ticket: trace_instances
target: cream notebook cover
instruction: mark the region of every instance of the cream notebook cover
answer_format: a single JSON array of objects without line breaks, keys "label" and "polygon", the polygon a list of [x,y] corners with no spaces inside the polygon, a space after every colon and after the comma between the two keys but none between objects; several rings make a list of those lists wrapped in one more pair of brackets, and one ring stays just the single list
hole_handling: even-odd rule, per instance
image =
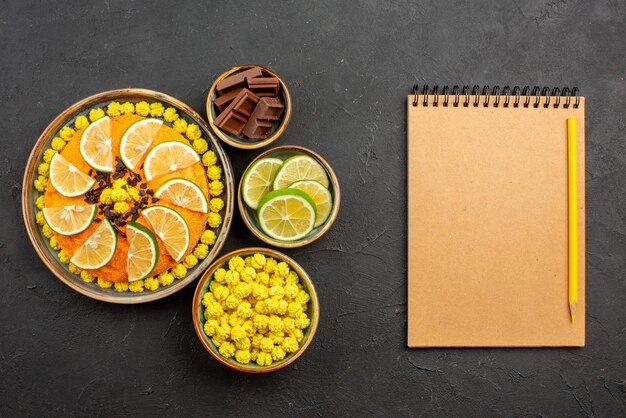
[{"label": "cream notebook cover", "polygon": [[[413,94],[408,97],[408,346],[413,347],[453,347],[585,346],[585,142],[584,97],[563,97],[557,88],[548,96],[507,88],[502,95],[484,88],[482,95],[465,89],[448,92],[447,87],[443,94]],[[579,296],[576,323],[571,323],[568,301],[568,198],[567,117],[577,117],[579,241]]]}]

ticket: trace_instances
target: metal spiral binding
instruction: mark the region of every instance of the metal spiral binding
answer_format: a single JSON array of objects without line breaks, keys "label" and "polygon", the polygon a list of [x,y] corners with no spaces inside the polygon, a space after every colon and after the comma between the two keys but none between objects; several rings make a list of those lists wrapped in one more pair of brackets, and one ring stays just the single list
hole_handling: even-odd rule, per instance
[{"label": "metal spiral binding", "polygon": [[[499,107],[502,101],[502,107],[507,108],[512,106],[516,108],[522,106],[526,108],[531,107],[531,98],[533,98],[532,107],[539,108],[543,100],[543,108],[549,108],[553,100],[553,109],[561,106],[566,109],[571,105],[577,109],[580,104],[579,87],[567,88],[547,87],[513,86],[506,85],[502,88],[497,85],[491,88],[487,85],[483,86],[475,85],[470,88],[469,84],[463,86],[455,85],[451,88],[446,84],[440,89],[440,85],[435,85],[429,90],[429,85],[422,85],[421,92],[419,84],[413,84],[412,93],[413,98],[412,105],[417,108],[421,94],[423,107],[429,107],[429,96],[433,97],[431,105],[437,108],[440,104],[440,96],[444,97],[441,106],[446,107],[450,106],[457,107],[461,106],[466,107],[479,107],[481,98],[483,98],[482,106],[487,108],[490,104],[494,107]],[[450,101],[450,96],[454,97]]]}]

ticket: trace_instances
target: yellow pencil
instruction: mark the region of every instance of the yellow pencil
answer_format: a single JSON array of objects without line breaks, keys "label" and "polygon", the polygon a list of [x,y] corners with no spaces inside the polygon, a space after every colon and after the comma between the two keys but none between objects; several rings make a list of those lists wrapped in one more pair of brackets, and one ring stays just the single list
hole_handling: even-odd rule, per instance
[{"label": "yellow pencil", "polygon": [[567,118],[568,144],[568,187],[569,191],[568,195],[569,219],[569,264],[568,299],[572,324],[575,322],[576,311],[578,300],[578,215],[577,172],[577,154],[576,149],[577,143],[576,120],[575,116]]}]

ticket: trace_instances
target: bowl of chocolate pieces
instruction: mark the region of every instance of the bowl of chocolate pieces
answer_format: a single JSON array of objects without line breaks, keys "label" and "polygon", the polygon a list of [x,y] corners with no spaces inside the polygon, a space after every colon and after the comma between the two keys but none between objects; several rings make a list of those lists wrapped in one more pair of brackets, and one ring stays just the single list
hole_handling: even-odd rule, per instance
[{"label": "bowl of chocolate pieces", "polygon": [[292,110],[291,99],[287,86],[279,76],[267,68],[257,65],[243,65],[234,67],[220,75],[212,85],[207,98],[207,116],[210,126],[216,135],[227,144],[241,149],[254,149],[268,145],[277,139],[285,130],[290,120]]}]

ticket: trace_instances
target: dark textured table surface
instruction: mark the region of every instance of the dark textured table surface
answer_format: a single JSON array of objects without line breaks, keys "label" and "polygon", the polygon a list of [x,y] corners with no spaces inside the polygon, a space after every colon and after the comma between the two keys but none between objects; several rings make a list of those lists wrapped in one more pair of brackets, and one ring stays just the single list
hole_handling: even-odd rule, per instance
[{"label": "dark textured table surface", "polygon": [[[53,2],[0,0],[0,194],[2,198],[0,232],[0,416],[39,415],[220,415],[511,416],[626,416],[626,144],[625,139],[626,5],[623,1],[498,1],[488,2],[334,1],[282,2],[152,1]],[[118,87],[145,87],[171,94],[203,113],[205,96],[215,76],[241,62],[270,66],[287,80],[295,103],[292,122],[278,144],[300,144],[317,150],[332,164],[342,184],[343,200],[339,218],[328,234],[310,246],[288,252],[310,272],[318,288],[322,310],[318,332],[312,345],[295,365],[271,375],[251,376],[231,371],[213,360],[196,339],[191,320],[192,285],[170,298],[146,305],[116,306],[91,300],[72,291],[49,273],[30,245],[21,218],[20,188],[26,157],[39,134],[54,117],[72,103],[95,92]],[[587,98],[587,346],[582,349],[406,349],[406,125],[405,96],[414,83],[578,86]],[[237,213],[224,251],[260,243],[245,227]],[[256,153],[226,147],[237,178]]]}]

